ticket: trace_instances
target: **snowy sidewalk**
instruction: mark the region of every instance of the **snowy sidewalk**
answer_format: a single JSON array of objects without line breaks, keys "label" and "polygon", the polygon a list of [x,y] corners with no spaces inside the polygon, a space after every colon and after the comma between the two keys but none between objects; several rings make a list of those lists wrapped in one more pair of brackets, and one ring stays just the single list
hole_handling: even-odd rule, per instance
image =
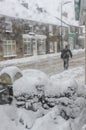
[{"label": "snowy sidewalk", "polygon": [[73,69],[66,70],[58,74],[51,76],[51,79],[54,81],[61,81],[62,82],[70,80],[70,79],[74,79],[80,82],[84,83],[85,77],[84,79],[85,75],[84,68],[82,65],[81,67],[71,68]]}]

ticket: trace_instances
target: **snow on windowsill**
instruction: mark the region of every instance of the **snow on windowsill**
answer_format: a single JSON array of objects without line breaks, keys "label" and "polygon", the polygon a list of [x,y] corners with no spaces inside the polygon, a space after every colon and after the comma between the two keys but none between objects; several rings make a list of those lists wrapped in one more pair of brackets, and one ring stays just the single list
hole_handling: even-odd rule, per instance
[{"label": "snow on windowsill", "polygon": [[3,57],[5,58],[6,57],[17,57],[17,55],[4,55]]}]

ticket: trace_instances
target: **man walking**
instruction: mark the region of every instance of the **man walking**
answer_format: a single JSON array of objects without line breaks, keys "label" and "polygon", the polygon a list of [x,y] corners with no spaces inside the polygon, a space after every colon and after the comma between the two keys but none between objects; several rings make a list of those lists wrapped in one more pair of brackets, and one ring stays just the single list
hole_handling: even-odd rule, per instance
[{"label": "man walking", "polygon": [[64,46],[66,47],[61,51],[61,58],[63,59],[64,65],[64,70],[67,70],[69,66],[69,57],[73,58],[72,57],[72,53],[70,49],[69,50],[68,45]]}]

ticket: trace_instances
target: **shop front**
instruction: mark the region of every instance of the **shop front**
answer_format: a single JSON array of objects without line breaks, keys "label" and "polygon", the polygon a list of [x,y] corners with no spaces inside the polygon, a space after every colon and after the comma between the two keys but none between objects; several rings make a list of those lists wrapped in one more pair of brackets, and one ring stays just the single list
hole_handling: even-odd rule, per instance
[{"label": "shop front", "polygon": [[36,36],[37,44],[37,54],[39,55],[46,54],[46,36],[44,35],[36,35],[35,38]]},{"label": "shop front", "polygon": [[57,53],[58,47],[58,42],[59,38],[56,36],[50,36],[49,39],[49,53]]},{"label": "shop front", "polygon": [[68,42],[71,50],[73,50],[75,47],[76,35],[75,33],[72,33],[68,34]]},{"label": "shop front", "polygon": [[42,35],[34,35],[24,34],[23,37],[23,42],[24,56],[38,55],[45,54],[46,52],[46,36]]},{"label": "shop front", "polygon": [[50,53],[54,53],[55,50],[55,46],[54,42],[50,41]]}]

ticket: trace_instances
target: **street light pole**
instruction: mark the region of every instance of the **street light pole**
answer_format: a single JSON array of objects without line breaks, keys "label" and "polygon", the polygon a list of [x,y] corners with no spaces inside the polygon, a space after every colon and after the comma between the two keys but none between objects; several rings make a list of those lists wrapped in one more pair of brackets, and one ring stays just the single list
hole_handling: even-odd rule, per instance
[{"label": "street light pole", "polygon": [[72,2],[73,1],[68,1],[63,3],[63,0],[61,0],[61,37],[60,50],[64,49],[63,48],[63,35],[62,37],[63,33],[63,21],[62,17],[63,13],[63,6]]},{"label": "street light pole", "polygon": [[63,42],[62,33],[62,11],[63,13],[62,6],[62,0],[61,1],[61,41],[60,48],[61,50],[63,46]]}]

